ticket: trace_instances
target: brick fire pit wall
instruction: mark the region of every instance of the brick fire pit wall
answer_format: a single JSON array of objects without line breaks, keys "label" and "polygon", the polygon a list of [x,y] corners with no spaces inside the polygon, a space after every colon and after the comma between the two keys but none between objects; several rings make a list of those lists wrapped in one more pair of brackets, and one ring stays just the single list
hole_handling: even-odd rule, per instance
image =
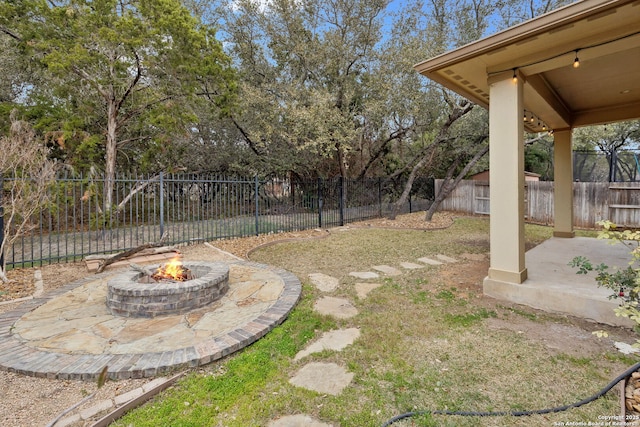
[{"label": "brick fire pit wall", "polygon": [[229,267],[226,263],[218,262],[191,262],[183,264],[186,268],[190,269],[195,279],[180,282],[176,281],[166,281],[155,283],[139,283],[142,273],[133,271],[121,274],[108,281],[108,291],[106,304],[111,313],[117,316],[137,318],[151,318],[164,315],[181,314],[207,305],[222,297],[228,290]]}]

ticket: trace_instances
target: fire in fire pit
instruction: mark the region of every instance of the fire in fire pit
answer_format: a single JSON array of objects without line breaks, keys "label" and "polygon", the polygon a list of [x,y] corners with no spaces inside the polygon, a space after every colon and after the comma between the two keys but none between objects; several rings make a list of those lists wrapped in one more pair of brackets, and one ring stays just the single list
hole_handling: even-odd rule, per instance
[{"label": "fire in fire pit", "polygon": [[158,268],[150,277],[157,282],[164,280],[179,281],[181,282],[194,279],[193,275],[190,269],[184,266],[178,258],[174,258],[166,264]]}]

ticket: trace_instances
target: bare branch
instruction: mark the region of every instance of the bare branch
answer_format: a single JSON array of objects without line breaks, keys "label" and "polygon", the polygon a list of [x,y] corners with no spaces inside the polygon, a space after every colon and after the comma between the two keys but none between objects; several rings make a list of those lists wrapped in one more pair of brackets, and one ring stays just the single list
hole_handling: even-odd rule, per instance
[{"label": "bare branch", "polygon": [[0,26],[0,32],[4,33],[11,37],[12,38],[17,41],[23,41],[22,37],[21,37],[16,33],[3,26]]},{"label": "bare branch", "polygon": [[140,58],[136,51],[132,51],[135,58],[136,65],[136,69],[135,76],[131,81],[124,93],[121,97],[117,104],[117,109],[119,110],[127,99],[131,93],[133,89],[138,83],[141,77],[142,73],[142,68]]},{"label": "bare branch", "polygon": [[[19,238],[37,225],[33,220],[33,216],[48,203],[50,195],[48,189],[55,179],[56,169],[55,163],[47,159],[47,151],[42,142],[37,140],[33,131],[27,123],[16,119],[15,111],[10,114],[11,126],[8,136],[0,138],[0,171],[3,175],[4,183],[2,203],[4,223],[4,234],[0,248],[0,253],[9,247]],[[4,264],[0,268],[0,279],[7,281],[4,272]]]}]

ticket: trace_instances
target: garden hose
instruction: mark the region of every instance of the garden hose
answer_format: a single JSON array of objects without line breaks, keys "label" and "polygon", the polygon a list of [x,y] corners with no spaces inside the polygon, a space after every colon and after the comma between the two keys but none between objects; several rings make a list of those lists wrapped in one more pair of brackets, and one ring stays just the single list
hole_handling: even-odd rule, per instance
[{"label": "garden hose", "polygon": [[437,410],[433,411],[429,410],[412,411],[395,416],[383,424],[382,427],[386,427],[391,425],[400,420],[417,416],[430,414],[437,415],[475,416],[480,417],[505,416],[513,416],[515,417],[562,412],[572,408],[576,408],[584,405],[596,400],[601,397],[614,387],[614,386],[640,368],[640,362],[638,362],[617,377],[597,393],[587,398],[569,405],[539,410],[519,411],[475,412],[477,411],[447,411]]}]

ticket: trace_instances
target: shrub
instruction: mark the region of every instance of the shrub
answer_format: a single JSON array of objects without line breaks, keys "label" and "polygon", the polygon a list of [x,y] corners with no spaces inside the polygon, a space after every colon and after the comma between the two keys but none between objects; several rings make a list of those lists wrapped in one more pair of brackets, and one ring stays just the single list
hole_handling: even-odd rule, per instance
[{"label": "shrub", "polygon": [[[638,265],[640,258],[640,230],[629,230],[619,231],[614,223],[607,221],[601,221],[597,223],[604,228],[599,234],[597,238],[610,240],[614,243],[621,243],[630,248],[632,259],[626,268],[613,270],[603,263],[595,266],[586,258],[582,256],[575,257],[568,265],[578,268],[577,274],[586,274],[591,271],[597,272],[596,279],[597,285],[613,291],[609,299],[620,299],[620,305],[614,310],[617,316],[630,318],[634,323],[636,332],[640,332],[640,269]],[[607,336],[603,331],[593,332],[600,336]],[[640,340],[636,341],[635,347],[640,347]]]}]

